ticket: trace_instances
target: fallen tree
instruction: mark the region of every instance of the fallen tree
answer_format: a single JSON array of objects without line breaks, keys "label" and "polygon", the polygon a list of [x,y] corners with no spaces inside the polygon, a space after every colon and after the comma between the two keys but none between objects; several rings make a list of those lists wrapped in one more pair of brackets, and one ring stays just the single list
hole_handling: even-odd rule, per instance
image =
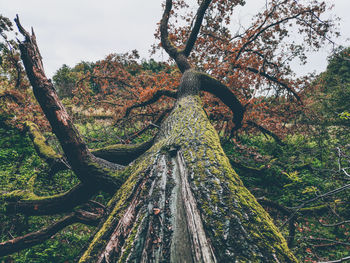
[{"label": "fallen tree", "polygon": [[[16,22],[20,32],[26,39],[20,43],[21,56],[35,96],[48,120],[63,149],[64,156],[52,154],[52,160],[66,160],[65,168],[72,169],[81,182],[69,191],[55,196],[41,197],[26,191],[16,191],[2,196],[8,203],[8,212],[24,213],[28,215],[72,212],[50,228],[9,241],[0,244],[0,251],[17,251],[38,243],[38,239],[43,240],[65,226],[75,222],[88,223],[100,222],[98,229],[85,251],[81,254],[79,262],[298,262],[288,247],[285,239],[273,223],[270,217],[244,185],[232,167],[221,146],[219,137],[209,120],[201,102],[200,92],[205,91],[217,97],[233,112],[234,132],[242,127],[246,108],[232,91],[224,83],[209,75],[196,70],[191,64],[189,58],[198,36],[206,11],[211,4],[211,0],[203,0],[200,4],[194,23],[185,45],[181,50],[169,40],[168,25],[173,3],[167,0],[160,26],[161,46],[176,63],[182,74],[180,85],[176,93],[171,92],[157,93],[156,97],[167,96],[176,97],[175,105],[166,118],[162,118],[156,137],[145,144],[133,147],[117,146],[91,151],[80,135],[60,100],[51,81],[46,78],[34,31],[30,34],[22,27],[17,16]],[[85,203],[100,190],[114,195],[106,206],[104,216],[95,215],[87,216],[85,212],[78,213],[75,207]],[[126,115],[134,108],[148,103],[141,103],[126,110]],[[297,99],[301,100],[296,91],[292,90]],[[149,103],[155,103],[156,99],[151,99]],[[244,50],[237,53],[237,59]]]}]

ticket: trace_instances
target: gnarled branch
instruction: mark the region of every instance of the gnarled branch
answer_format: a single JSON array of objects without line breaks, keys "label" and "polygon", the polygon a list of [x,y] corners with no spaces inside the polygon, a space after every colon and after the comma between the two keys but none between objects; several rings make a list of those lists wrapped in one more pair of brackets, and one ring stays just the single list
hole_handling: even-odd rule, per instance
[{"label": "gnarled branch", "polygon": [[62,219],[51,225],[38,231],[30,233],[20,237],[18,237],[8,241],[0,243],[0,256],[4,256],[33,246],[39,244],[48,239],[64,228],[72,224],[77,223],[81,223],[96,226],[100,220],[103,214],[96,214],[89,212],[80,210],[70,214]]},{"label": "gnarled branch", "polygon": [[225,105],[229,107],[233,114],[234,115],[233,120],[235,126],[233,130],[237,130],[242,127],[242,121],[244,116],[245,108],[237,98],[228,87],[219,81],[215,79],[215,78],[203,73],[198,73],[200,74],[201,88],[202,90],[210,93],[214,95],[220,99]]},{"label": "gnarled branch", "polygon": [[88,184],[94,184],[99,188],[109,192],[113,192],[120,187],[123,180],[112,175],[116,169],[120,169],[121,167],[104,160],[97,158],[91,154],[82,138],[74,125],[65,108],[59,99],[56,91],[51,81],[46,78],[40,53],[36,42],[36,38],[33,29],[31,35],[22,27],[17,16],[15,21],[20,32],[25,38],[24,42],[20,42],[19,47],[21,51],[21,57],[23,62],[35,96],[41,107],[61,145],[65,155],[72,169],[83,183]]},{"label": "gnarled branch", "polygon": [[70,169],[70,167],[67,162],[63,156],[55,152],[55,150],[47,144],[46,138],[42,135],[37,125],[32,122],[27,121],[25,123],[29,136],[33,143],[36,151],[40,158],[41,158],[49,165],[50,169],[50,174],[53,174],[59,171],[63,170]]},{"label": "gnarled branch", "polygon": [[196,18],[195,22],[188,39],[186,43],[186,45],[183,51],[183,53],[187,58],[190,54],[190,53],[192,50],[197,39],[199,31],[201,27],[204,16],[205,13],[208,8],[210,3],[211,3],[211,0],[203,0],[198,10],[197,11]]},{"label": "gnarled branch", "polygon": [[11,214],[15,213],[19,213],[27,215],[48,215],[71,211],[75,207],[84,203],[88,201],[97,191],[93,185],[85,185],[80,183],[67,192],[59,194],[52,196],[37,196],[33,193],[26,191],[16,191],[6,194],[1,197],[6,203],[6,213]]},{"label": "gnarled branch", "polygon": [[177,49],[171,41],[168,34],[168,24],[171,11],[172,7],[172,0],[166,0],[165,8],[164,11],[160,24],[161,42],[162,46],[167,53],[168,53],[170,57],[174,59],[177,64],[177,65],[181,72],[185,72],[187,70],[191,68],[191,67],[185,55],[182,51]]},{"label": "gnarled branch", "polygon": [[176,98],[177,94],[177,92],[169,90],[158,90],[149,100],[136,104],[133,105],[127,108],[125,113],[124,118],[126,118],[130,113],[133,109],[146,106],[158,101],[162,96],[166,96],[172,98]]}]

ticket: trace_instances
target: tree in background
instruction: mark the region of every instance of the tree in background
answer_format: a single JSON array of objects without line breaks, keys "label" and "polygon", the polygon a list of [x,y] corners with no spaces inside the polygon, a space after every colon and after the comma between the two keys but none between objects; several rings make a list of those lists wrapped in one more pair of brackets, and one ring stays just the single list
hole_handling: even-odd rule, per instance
[{"label": "tree in background", "polygon": [[350,125],[346,117],[350,107],[349,101],[350,97],[349,89],[350,77],[350,48],[343,48],[330,57],[326,72],[322,73],[319,77],[317,86],[321,90],[317,93],[321,95],[320,99],[322,109],[320,110],[328,123],[331,125]]},{"label": "tree in background", "polygon": [[20,59],[20,54],[17,43],[8,36],[9,33],[13,33],[13,26],[10,20],[6,17],[0,16],[0,33],[2,40],[0,44],[0,105],[1,125],[12,125],[22,129],[24,121],[33,121],[42,126],[47,128],[48,124],[39,106],[36,102],[28,80],[25,73],[23,66]]}]

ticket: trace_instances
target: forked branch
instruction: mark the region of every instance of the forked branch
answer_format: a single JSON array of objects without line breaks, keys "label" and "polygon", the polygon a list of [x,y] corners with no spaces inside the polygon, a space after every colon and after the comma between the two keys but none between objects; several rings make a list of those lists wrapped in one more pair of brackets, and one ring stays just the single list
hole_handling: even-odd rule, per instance
[{"label": "forked branch", "polygon": [[200,28],[206,11],[208,7],[212,0],[203,0],[197,12],[196,19],[193,27],[188,38],[184,49],[178,49],[172,42],[169,37],[168,28],[169,17],[170,17],[172,6],[172,0],[166,0],[165,8],[160,25],[161,43],[164,50],[168,53],[170,57],[174,59],[177,65],[182,73],[191,68],[187,58],[192,50],[197,39]]},{"label": "forked branch", "polygon": [[160,24],[161,42],[162,46],[167,53],[168,53],[171,58],[175,59],[179,52],[172,42],[171,41],[169,37],[168,30],[168,24],[172,7],[172,0],[166,0],[165,8],[164,11]]},{"label": "forked branch", "polygon": [[211,3],[211,0],[203,0],[198,10],[197,11],[196,18],[195,22],[188,39],[186,43],[186,45],[183,51],[184,54],[187,58],[189,55],[193,48],[198,36],[198,34],[200,30],[204,16],[205,13],[208,8],[210,3]]},{"label": "forked branch", "polygon": [[85,211],[80,210],[70,214],[62,219],[51,225],[38,231],[30,233],[20,237],[18,237],[8,241],[0,243],[0,256],[5,256],[33,246],[41,243],[46,240],[50,238],[64,228],[72,224],[77,223],[81,223],[96,226],[99,222],[103,214],[97,214]]}]

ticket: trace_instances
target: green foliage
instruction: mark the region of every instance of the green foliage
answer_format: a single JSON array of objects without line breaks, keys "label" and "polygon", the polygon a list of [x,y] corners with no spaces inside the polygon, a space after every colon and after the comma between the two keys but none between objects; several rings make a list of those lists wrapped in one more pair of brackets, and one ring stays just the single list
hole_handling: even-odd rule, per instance
[{"label": "green foliage", "polygon": [[[86,62],[82,61],[76,65],[72,68],[65,64],[60,68],[58,69],[53,77],[54,84],[60,97],[63,98],[69,97],[70,99],[73,95],[73,92],[76,87],[77,81],[79,81],[82,77],[88,73],[92,73],[95,66],[95,64],[91,62]],[[98,88],[94,82],[91,82],[91,87],[94,92],[98,92]]]},{"label": "green foliage", "polygon": [[144,70],[148,70],[153,72],[156,73],[160,72],[166,69],[167,68],[165,63],[158,62],[153,59],[149,59],[151,60],[143,60],[141,61],[142,69]]},{"label": "green foliage", "polygon": [[266,139],[263,135],[245,136],[240,137],[240,142],[244,144],[247,148],[248,154],[242,155],[235,145],[229,143],[224,145],[225,152],[232,158],[235,159],[249,167],[257,169],[262,167],[269,167],[263,171],[266,174],[259,176],[252,176],[248,174],[243,170],[237,169],[245,184],[249,188],[258,186],[271,193],[270,198],[289,206],[297,205],[300,201],[309,198],[311,193],[310,189],[316,188],[320,191],[325,191],[327,187],[325,187],[327,181],[331,182],[332,178],[320,177],[314,169],[325,169],[329,164],[321,159],[324,153],[320,151],[318,145],[314,140],[308,139],[301,135],[288,136],[284,141],[287,145],[281,146],[271,139]]},{"label": "green foliage", "polygon": [[[66,191],[78,182],[77,178],[70,172],[61,172],[53,177],[49,178],[47,173],[48,167],[37,155],[34,149],[32,142],[26,134],[16,129],[8,129],[0,128],[0,189],[1,193],[8,192],[18,189],[29,189],[34,186],[34,192],[38,195],[50,195]],[[75,224],[65,229],[47,241],[41,244],[4,258],[0,258],[0,262],[31,262],[35,263],[58,262],[71,262],[77,255],[88,240],[93,229],[80,224]],[[1,212],[0,217],[1,226],[0,231],[0,242],[5,241],[17,236],[23,235],[49,225],[63,217],[61,216],[31,217],[26,217],[18,215],[10,215],[8,216],[4,214],[4,204],[1,202],[0,207]],[[98,201],[104,201],[102,197]]]},{"label": "green foliage", "polygon": [[330,57],[328,61],[327,71],[323,74],[325,89],[330,89],[334,86],[341,84],[346,84],[350,82],[350,47],[348,48],[341,48]]},{"label": "green foliage", "polygon": [[346,112],[348,112],[350,108],[350,48],[343,48],[330,57],[328,66],[326,71],[319,76],[317,82],[320,87],[319,93],[312,95],[316,97],[317,101],[315,105],[320,114],[324,117],[324,122],[333,125],[343,125],[348,126],[350,125],[349,118],[346,118]]},{"label": "green foliage", "polygon": [[339,114],[340,119],[347,120],[349,120],[350,118],[350,113],[347,111],[345,111]]},{"label": "green foliage", "polygon": [[45,263],[50,262],[54,263],[65,262],[71,262],[78,255],[84,244],[88,241],[89,235],[92,231],[91,228],[81,225],[77,224],[68,227],[56,235],[52,238],[30,249],[25,250],[14,254],[10,257],[6,260],[10,260],[10,258],[15,262],[24,263],[32,262],[33,263]]},{"label": "green foliage", "polygon": [[[315,197],[344,185],[344,174],[337,172],[338,163],[336,147],[339,146],[338,142],[329,138],[323,141],[322,148],[316,137],[295,134],[287,136],[284,140],[285,146],[281,146],[273,140],[257,134],[241,135],[238,145],[231,142],[224,143],[224,149],[228,156],[249,168],[256,169],[250,172],[242,168],[235,168],[246,186],[257,197],[264,197],[274,201],[286,207],[296,207]],[[331,246],[326,245],[317,246],[321,244],[333,243],[325,240],[348,240],[350,233],[350,226],[344,225],[337,227],[325,227],[320,224],[330,224],[344,220],[350,217],[349,196],[346,191],[336,195],[320,199],[305,206],[305,212],[301,215],[296,223],[296,235],[294,245],[294,254],[303,262],[310,262],[319,261],[320,257],[326,259],[336,259],[346,256],[348,252],[348,247],[343,245]],[[270,214],[274,217],[276,224],[281,227],[287,218],[276,210],[269,209]],[[280,229],[288,236],[287,224]]]}]

